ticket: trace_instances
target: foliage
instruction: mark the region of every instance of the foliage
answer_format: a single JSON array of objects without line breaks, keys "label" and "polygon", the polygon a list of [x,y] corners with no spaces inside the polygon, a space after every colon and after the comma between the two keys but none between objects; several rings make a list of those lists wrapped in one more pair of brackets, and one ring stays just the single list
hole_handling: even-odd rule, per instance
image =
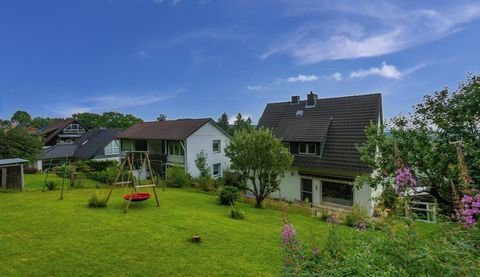
[{"label": "foliage", "polygon": [[56,183],[53,181],[48,181],[46,184],[47,191],[48,190],[55,190],[56,186]]},{"label": "foliage", "polygon": [[235,205],[231,205],[230,213],[230,217],[233,219],[242,220],[240,219],[245,219],[245,213],[243,211],[239,210],[237,206]]},{"label": "foliage", "polygon": [[34,174],[38,172],[38,170],[36,168],[29,166],[25,167],[24,168],[24,174]]},{"label": "foliage", "polygon": [[108,205],[107,204],[106,198],[101,198],[98,194],[94,194],[89,200],[88,203],[88,207],[91,208],[104,208]]},{"label": "foliage", "polygon": [[225,170],[223,173],[223,181],[225,186],[241,187],[242,182],[240,173],[235,171]]},{"label": "foliage", "polygon": [[157,116],[157,121],[165,121],[167,118],[166,114],[160,113],[162,114],[159,114],[158,118]]},{"label": "foliage", "polygon": [[185,171],[184,167],[174,166],[173,167],[169,167],[167,170],[167,177],[166,182],[167,186],[172,187],[186,187],[189,183],[189,177]]},{"label": "foliage", "polygon": [[229,131],[231,135],[234,135],[236,132],[244,130],[248,131],[252,131],[254,130],[254,126],[252,125],[252,121],[250,117],[249,117],[245,119],[241,113],[238,113],[234,122],[233,126],[229,127]]},{"label": "foliage", "polygon": [[[231,168],[238,171],[244,179],[244,188],[253,193],[256,199],[256,207],[261,207],[262,201],[279,187],[279,177],[291,166],[293,159],[288,149],[286,149],[280,140],[274,137],[271,130],[262,128],[253,131],[241,130],[235,133],[230,143],[225,150],[226,156],[230,158],[232,164]],[[250,181],[248,185],[245,182],[246,180]]]},{"label": "foliage", "polygon": [[373,176],[366,182],[374,187],[381,185],[381,179],[395,175],[395,170],[399,167],[396,162],[397,158],[401,158],[405,166],[409,166],[415,173],[415,178],[420,185],[436,199],[443,213],[450,215],[454,213],[455,205],[455,194],[469,188],[479,188],[480,180],[480,109],[478,109],[480,101],[480,76],[468,76],[466,81],[460,85],[456,91],[450,92],[447,88],[424,97],[423,102],[417,105],[413,113],[408,116],[398,116],[388,123],[389,135],[384,132],[385,126],[372,125],[366,130],[367,142],[358,147],[362,160],[376,172],[378,176]]},{"label": "foliage", "polygon": [[[109,168],[118,166],[118,162],[115,160],[105,160],[101,161],[93,160],[87,160],[85,161],[81,161],[77,162],[77,167],[82,167],[83,169],[81,170],[91,171],[103,171],[108,169]],[[85,167],[84,166],[84,165],[88,167],[90,169],[89,170]]]},{"label": "foliage", "polygon": [[42,147],[42,143],[39,137],[35,136],[29,134],[25,128],[19,126],[19,127],[7,130],[3,129],[0,129],[0,159],[13,158],[20,158],[28,160],[33,160],[40,154]]},{"label": "foliage", "polygon": [[18,110],[12,115],[11,122],[18,122],[20,125],[24,126],[28,126],[30,123],[32,119],[29,113],[25,111]]},{"label": "foliage", "polygon": [[200,177],[196,179],[201,189],[205,191],[209,191],[215,188],[215,181],[213,178],[209,177]]},{"label": "foliage", "polygon": [[30,123],[30,125],[31,127],[40,128],[44,126],[46,126],[54,122],[55,120],[55,118],[45,117],[34,117]]},{"label": "foliage", "polygon": [[282,243],[285,259],[284,271],[285,275],[305,276],[463,276],[478,276],[480,270],[477,266],[479,254],[475,247],[475,241],[478,237],[447,224],[439,229],[445,231],[433,232],[425,239],[421,240],[418,235],[413,221],[409,219],[398,221],[392,221],[385,224],[382,231],[376,231],[374,235],[368,235],[368,232],[359,232],[353,231],[348,235],[340,235],[337,228],[333,226],[327,234],[325,247],[321,250],[315,243],[310,252],[298,239],[292,225],[285,225],[282,234]]},{"label": "foliage", "polygon": [[218,117],[217,123],[224,131],[229,132],[230,126],[229,124],[229,120],[228,116],[226,112],[224,112],[220,117],[219,119]]},{"label": "foliage", "polygon": [[237,188],[236,187],[226,186],[225,186],[219,195],[219,200],[221,205],[234,205],[235,203],[239,198],[239,192]]},{"label": "foliage", "polygon": [[[87,173],[87,177],[90,179],[98,181],[107,184],[112,184],[115,180],[116,177],[120,171],[120,168],[117,166],[111,166],[102,171],[91,171]],[[126,175],[129,173],[125,173]]]},{"label": "foliage", "polygon": [[55,173],[58,176],[64,178],[70,178],[71,173],[74,172],[75,172],[75,166],[71,165],[59,165],[57,166],[52,168],[51,171]]},{"label": "foliage", "polygon": [[357,203],[355,203],[352,208],[352,210],[348,213],[347,213],[345,217],[344,224],[351,227],[360,227],[368,222],[368,214],[365,208]]},{"label": "foliage", "polygon": [[199,177],[202,178],[208,178],[211,176],[210,171],[210,169],[207,162],[207,154],[203,151],[205,150],[202,150],[198,153],[197,153],[195,161],[195,164],[200,173]]},{"label": "foliage", "polygon": [[104,112],[103,114],[87,113],[81,113],[73,114],[73,118],[88,129],[104,127],[107,128],[118,128],[125,129],[135,124],[144,121],[140,118],[138,118],[130,114],[124,114],[117,112]]}]

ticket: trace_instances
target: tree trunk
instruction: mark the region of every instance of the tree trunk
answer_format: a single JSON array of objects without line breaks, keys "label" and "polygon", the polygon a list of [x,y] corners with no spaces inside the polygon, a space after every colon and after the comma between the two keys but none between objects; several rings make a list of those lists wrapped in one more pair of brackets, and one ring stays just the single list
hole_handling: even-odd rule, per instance
[{"label": "tree trunk", "polygon": [[262,208],[262,203],[264,199],[263,197],[256,197],[256,203],[255,207],[258,208]]}]

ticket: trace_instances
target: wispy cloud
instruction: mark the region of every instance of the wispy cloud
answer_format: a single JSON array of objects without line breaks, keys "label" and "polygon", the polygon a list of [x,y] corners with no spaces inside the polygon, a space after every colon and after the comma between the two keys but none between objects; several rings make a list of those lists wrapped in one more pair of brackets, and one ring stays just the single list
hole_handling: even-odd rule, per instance
[{"label": "wispy cloud", "polygon": [[426,63],[422,63],[415,66],[407,69],[402,72],[395,67],[394,65],[390,65],[383,61],[380,67],[371,67],[368,69],[361,69],[354,71],[350,73],[350,78],[364,78],[370,76],[379,76],[390,79],[395,79],[399,80],[412,73],[426,66]]},{"label": "wispy cloud", "polygon": [[307,75],[299,74],[296,76],[288,77],[286,81],[288,82],[286,83],[301,82],[309,82],[313,81],[318,80],[318,77],[315,75]]},{"label": "wispy cloud", "polygon": [[54,110],[57,116],[68,117],[75,113],[92,112],[96,112],[115,111],[133,107],[140,107],[158,103],[173,98],[183,90],[178,90],[170,93],[152,92],[141,94],[142,93],[120,94],[108,94],[100,96],[87,98],[78,100],[77,104],[73,105],[66,102],[57,102],[47,108],[50,110]]},{"label": "wispy cloud", "polygon": [[330,75],[322,77],[327,80],[331,80],[340,81],[343,79],[343,75],[339,72],[336,72]]},{"label": "wispy cloud", "polygon": [[461,30],[463,25],[480,17],[480,3],[462,3],[440,9],[418,9],[411,11],[383,2],[368,3],[362,2],[351,2],[347,5],[343,2],[333,4],[328,1],[328,5],[314,1],[294,2],[286,1],[287,10],[292,13],[328,12],[332,10],[340,15],[342,19],[334,19],[329,21],[313,22],[302,25],[292,32],[279,39],[260,55],[261,59],[265,59],[277,54],[285,54],[290,56],[300,63],[312,64],[328,60],[354,59],[358,58],[379,56],[392,53],[439,39]]},{"label": "wispy cloud", "polygon": [[248,89],[246,90],[255,91],[264,91],[269,89],[268,87],[260,85],[250,85],[246,87]]}]

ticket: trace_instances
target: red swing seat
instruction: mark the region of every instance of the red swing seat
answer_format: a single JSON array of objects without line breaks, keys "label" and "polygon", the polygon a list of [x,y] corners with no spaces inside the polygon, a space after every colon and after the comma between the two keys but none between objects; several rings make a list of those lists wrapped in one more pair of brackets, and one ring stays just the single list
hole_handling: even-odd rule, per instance
[{"label": "red swing seat", "polygon": [[150,198],[151,197],[150,193],[134,193],[132,194],[127,194],[123,196],[123,199],[128,200],[129,200],[132,196],[131,201],[136,202],[144,201]]}]

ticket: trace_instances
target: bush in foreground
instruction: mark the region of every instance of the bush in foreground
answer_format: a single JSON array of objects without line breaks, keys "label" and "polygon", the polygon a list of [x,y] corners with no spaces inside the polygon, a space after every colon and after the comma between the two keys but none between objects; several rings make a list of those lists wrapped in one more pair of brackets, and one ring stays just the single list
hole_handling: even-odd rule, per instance
[{"label": "bush in foreground", "polygon": [[104,208],[108,205],[107,204],[106,198],[101,198],[96,194],[90,198],[88,202],[88,207],[93,208]]},{"label": "bush in foreground", "polygon": [[234,205],[235,203],[239,198],[239,192],[237,188],[235,187],[227,186],[223,188],[219,195],[219,200],[221,205]]}]

